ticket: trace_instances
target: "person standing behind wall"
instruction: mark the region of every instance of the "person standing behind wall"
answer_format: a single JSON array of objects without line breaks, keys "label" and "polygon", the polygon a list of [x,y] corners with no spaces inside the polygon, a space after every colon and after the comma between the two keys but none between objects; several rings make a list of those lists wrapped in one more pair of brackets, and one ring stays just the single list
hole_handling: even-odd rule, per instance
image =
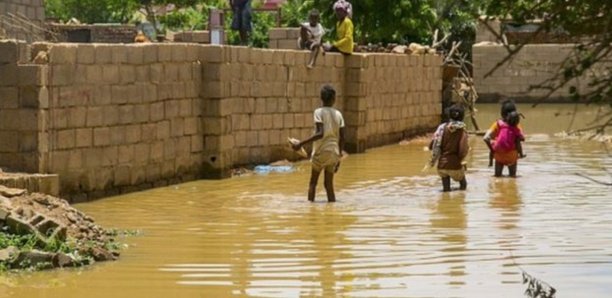
[{"label": "person standing behind wall", "polygon": [[331,44],[327,43],[324,47],[325,51],[334,52],[339,52],[346,55],[349,55],[353,53],[354,41],[353,35],[354,31],[354,26],[349,16],[351,15],[352,10],[351,6],[349,2],[342,0],[338,0],[340,1],[335,2],[333,7],[337,17],[338,21],[336,24],[336,28],[337,40]]},{"label": "person standing behind wall", "polygon": [[252,29],[252,19],[251,0],[229,0],[230,5],[234,14],[231,27],[234,30],[239,31],[241,45],[248,45],[249,35]]}]

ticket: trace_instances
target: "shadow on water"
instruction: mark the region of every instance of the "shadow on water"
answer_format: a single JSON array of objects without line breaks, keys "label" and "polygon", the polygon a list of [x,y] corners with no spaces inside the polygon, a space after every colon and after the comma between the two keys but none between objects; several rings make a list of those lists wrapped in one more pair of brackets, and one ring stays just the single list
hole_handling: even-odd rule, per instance
[{"label": "shadow on water", "polygon": [[[468,190],[442,193],[440,180],[434,172],[420,172],[429,155],[420,143],[371,149],[367,154],[353,155],[344,161],[336,180],[338,204],[326,204],[324,191],[320,185],[317,203],[309,204],[305,198],[309,172],[308,162],[297,163],[297,171],[289,174],[256,175],[217,181],[198,181],[76,205],[107,227],[142,230],[142,235],[125,239],[127,246],[119,261],[83,268],[0,276],[0,297],[303,297],[521,297],[524,290],[517,264],[531,274],[548,282],[559,290],[559,297],[610,297],[612,273],[612,198],[609,187],[591,183],[573,173],[580,172],[599,179],[607,179],[604,169],[612,169],[612,159],[602,144],[562,139],[552,135],[568,121],[553,114],[571,111],[573,106],[540,106],[541,110],[523,109],[528,140],[524,145],[529,158],[519,161],[518,179],[492,177],[493,169],[487,167],[487,150],[479,138],[471,137],[472,150],[468,157]],[[497,118],[499,107],[482,105],[479,121],[484,124]],[[594,112],[586,109],[575,124],[592,116]]]}]

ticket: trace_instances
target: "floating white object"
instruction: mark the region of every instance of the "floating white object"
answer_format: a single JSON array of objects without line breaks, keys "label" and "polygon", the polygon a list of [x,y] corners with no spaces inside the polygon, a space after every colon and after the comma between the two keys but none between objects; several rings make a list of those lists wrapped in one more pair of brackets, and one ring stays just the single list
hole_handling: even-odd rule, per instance
[{"label": "floating white object", "polygon": [[[300,148],[300,150],[296,151],[296,153],[304,158],[308,158],[308,155],[304,148]],[[290,145],[294,145],[300,143],[300,140],[294,138],[288,137],[288,142]]]}]

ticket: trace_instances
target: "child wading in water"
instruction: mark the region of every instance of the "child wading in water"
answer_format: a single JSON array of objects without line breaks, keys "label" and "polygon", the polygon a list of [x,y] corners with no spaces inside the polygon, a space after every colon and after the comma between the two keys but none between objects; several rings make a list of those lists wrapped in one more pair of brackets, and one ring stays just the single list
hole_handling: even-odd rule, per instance
[{"label": "child wading in water", "polygon": [[333,184],[333,178],[339,167],[340,163],[341,154],[344,144],[344,120],[341,112],[332,107],[335,103],[336,91],[331,85],[324,85],[321,90],[322,107],[318,108],[314,111],[315,133],[309,138],[298,143],[292,144],[293,149],[297,151],[304,145],[314,142],[311,157],[312,168],[308,193],[308,200],[313,202],[315,198],[316,188],[321,171],[325,171],[324,178],[324,184],[327,194],[328,202],[335,202],[335,196]]},{"label": "child wading in water", "polygon": [[301,35],[298,41],[300,49],[307,49],[311,51],[310,58],[307,67],[312,68],[316,62],[317,57],[321,47],[321,37],[325,34],[325,30],[320,23],[320,15],[318,10],[314,9],[310,11],[309,18],[309,22],[301,23]]},{"label": "child wading in water", "polygon": [[526,157],[523,152],[521,142],[525,141],[522,130],[519,125],[520,119],[520,115],[516,110],[515,104],[511,101],[507,100],[502,103],[501,114],[502,118],[494,122],[483,138],[490,150],[489,165],[490,167],[494,158],[495,162],[495,177],[501,177],[504,166],[508,167],[510,177],[516,177],[518,159]]},{"label": "child wading in water", "polygon": [[448,112],[450,121],[442,124],[437,128],[430,146],[432,151],[432,157],[430,163],[432,167],[437,163],[438,173],[442,180],[443,190],[445,192],[451,191],[451,178],[460,183],[460,189],[464,191],[467,187],[467,183],[465,175],[465,167],[463,161],[467,154],[469,149],[468,142],[468,135],[465,129],[466,125],[463,121],[464,117],[464,110],[461,105],[455,104],[449,108]]}]

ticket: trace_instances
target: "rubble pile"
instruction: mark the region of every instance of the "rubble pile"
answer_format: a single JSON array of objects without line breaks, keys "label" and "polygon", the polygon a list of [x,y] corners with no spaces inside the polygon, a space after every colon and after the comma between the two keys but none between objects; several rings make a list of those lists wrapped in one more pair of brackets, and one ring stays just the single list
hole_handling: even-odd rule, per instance
[{"label": "rubble pile", "polygon": [[89,264],[95,261],[105,261],[114,260],[119,256],[118,246],[113,237],[112,233],[95,224],[92,218],[72,207],[64,200],[48,195],[37,193],[29,193],[25,190],[0,186],[0,268],[11,269],[33,267],[39,269],[45,269],[57,267],[71,267]]}]

